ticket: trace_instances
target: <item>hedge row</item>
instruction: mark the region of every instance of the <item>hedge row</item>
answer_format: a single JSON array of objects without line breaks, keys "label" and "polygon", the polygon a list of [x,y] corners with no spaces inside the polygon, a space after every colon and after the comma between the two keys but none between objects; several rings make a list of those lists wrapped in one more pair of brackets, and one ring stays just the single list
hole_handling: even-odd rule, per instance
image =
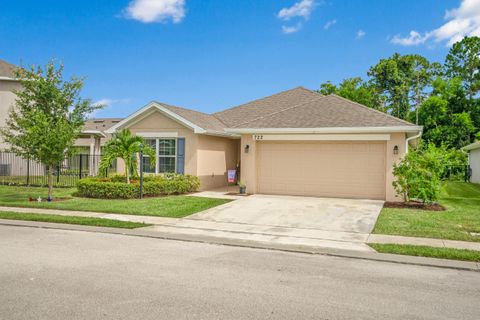
[{"label": "hedge row", "polygon": [[[138,180],[134,180],[128,185],[125,178],[120,176],[115,176],[108,178],[88,178],[80,180],[77,184],[78,194],[80,196],[94,198],[99,198],[114,199],[119,198],[128,199],[140,197],[140,186]],[[200,181],[198,177],[189,175],[185,175],[169,174],[170,175],[148,176],[145,177],[143,185],[143,192],[144,196],[155,196],[175,194],[181,194],[196,191],[200,186]]]}]

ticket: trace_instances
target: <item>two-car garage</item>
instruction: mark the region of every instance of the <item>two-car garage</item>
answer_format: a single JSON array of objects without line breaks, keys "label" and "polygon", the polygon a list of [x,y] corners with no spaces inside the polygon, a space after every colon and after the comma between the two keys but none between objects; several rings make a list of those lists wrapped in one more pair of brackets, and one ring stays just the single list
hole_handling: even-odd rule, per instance
[{"label": "two-car garage", "polygon": [[385,199],[386,177],[386,141],[257,141],[256,148],[257,193],[272,194],[354,198],[377,199]]}]

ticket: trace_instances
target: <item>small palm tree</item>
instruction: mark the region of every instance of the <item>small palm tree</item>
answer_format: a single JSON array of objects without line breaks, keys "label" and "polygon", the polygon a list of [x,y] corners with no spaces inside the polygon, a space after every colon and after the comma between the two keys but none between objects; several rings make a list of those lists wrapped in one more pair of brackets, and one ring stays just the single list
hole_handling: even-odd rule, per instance
[{"label": "small palm tree", "polygon": [[108,169],[108,168],[115,159],[119,158],[123,159],[125,166],[125,174],[127,182],[129,184],[131,175],[136,173],[137,165],[137,155],[143,147],[143,153],[151,158],[151,164],[155,165],[155,150],[149,146],[144,144],[144,140],[142,137],[133,135],[128,129],[122,129],[122,130],[114,134],[111,140],[107,142],[104,148],[104,153],[100,165],[100,169],[103,171]]}]

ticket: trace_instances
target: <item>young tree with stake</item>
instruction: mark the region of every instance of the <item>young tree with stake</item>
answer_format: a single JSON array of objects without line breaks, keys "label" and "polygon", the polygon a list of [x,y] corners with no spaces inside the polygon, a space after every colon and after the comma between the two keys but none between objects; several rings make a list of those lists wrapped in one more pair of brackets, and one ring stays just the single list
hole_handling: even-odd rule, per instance
[{"label": "young tree with stake", "polygon": [[83,129],[87,116],[93,111],[103,106],[97,105],[93,106],[89,99],[82,99],[79,95],[83,85],[83,79],[73,77],[67,81],[62,79],[63,65],[57,66],[54,62],[50,62],[43,68],[39,66],[21,67],[15,71],[15,76],[22,86],[21,90],[13,91],[17,96],[13,107],[10,111],[4,128],[0,129],[0,133],[9,145],[9,151],[13,152],[21,157],[39,162],[46,166],[48,177],[48,199],[52,199],[53,185],[53,171],[62,162],[66,155],[72,152],[74,142]]}]

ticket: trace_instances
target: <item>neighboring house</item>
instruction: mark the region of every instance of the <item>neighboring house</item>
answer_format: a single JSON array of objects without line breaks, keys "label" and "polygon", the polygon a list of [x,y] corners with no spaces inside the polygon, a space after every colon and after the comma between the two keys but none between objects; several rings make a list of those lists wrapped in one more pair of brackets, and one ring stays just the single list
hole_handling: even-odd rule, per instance
[{"label": "neighboring house", "polygon": [[[16,67],[6,61],[0,60],[0,127],[5,127],[8,114],[10,109],[14,102],[16,97],[13,91],[21,89],[21,85],[18,81],[14,79],[14,71]],[[7,147],[0,136],[0,150]]]},{"label": "neighboring house", "polygon": [[392,173],[393,164],[405,154],[409,143],[420,137],[423,128],[335,95],[324,96],[314,91],[299,87],[213,114],[207,114],[158,102],[152,102],[105,131],[110,134],[125,127],[143,138],[156,150],[158,160],[155,166],[149,166],[149,158],[145,159],[145,171],[158,173],[171,171],[199,176],[203,190],[227,185],[226,171],[240,166],[240,180],[247,185],[247,193],[252,193],[378,199],[391,201],[400,200],[395,194],[392,184],[394,177]]},{"label": "neighboring house", "polygon": [[85,160],[88,161],[88,170],[90,175],[94,175],[98,174],[100,162],[100,157],[102,153],[102,148],[111,137],[111,134],[105,132],[112,126],[120,122],[123,118],[94,118],[86,121],[85,126],[80,137],[76,140],[74,145],[78,150],[78,154],[87,155]]},{"label": "neighboring house", "polygon": [[[110,118],[106,119],[96,119],[88,120],[85,127],[75,145],[83,149],[82,153],[87,153],[96,157],[89,157],[88,167],[91,174],[95,174],[98,170],[98,161],[101,150],[101,146],[110,138],[110,134],[105,134],[104,131],[114,124],[122,120],[117,118]],[[0,59],[0,127],[5,127],[8,114],[15,102],[16,96],[13,91],[22,89],[20,82],[15,78],[14,73],[16,66]],[[12,162],[10,154],[0,157],[0,166],[9,164],[9,170],[4,170],[0,169],[0,176],[4,171],[13,174],[25,171],[26,161],[16,161],[15,167],[12,169],[10,162]],[[8,145],[3,140],[0,136],[0,151],[8,149]]]},{"label": "neighboring house", "polygon": [[470,165],[472,175],[471,176],[470,181],[474,183],[479,183],[480,185],[480,141],[471,144],[463,148],[465,150],[469,151],[469,167]]}]

